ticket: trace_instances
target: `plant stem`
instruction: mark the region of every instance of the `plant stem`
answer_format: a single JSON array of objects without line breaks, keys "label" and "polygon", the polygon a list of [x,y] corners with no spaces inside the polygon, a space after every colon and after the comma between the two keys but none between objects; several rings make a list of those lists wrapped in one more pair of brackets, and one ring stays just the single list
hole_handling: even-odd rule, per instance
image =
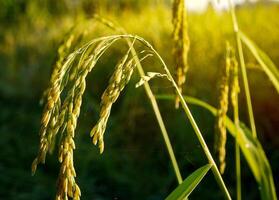
[{"label": "plant stem", "polygon": [[[151,50],[157,56],[159,60],[162,64],[165,71],[169,79],[174,87],[177,94],[178,95],[181,102],[183,108],[186,114],[189,119],[191,124],[198,139],[210,164],[212,164],[212,170],[216,180],[223,193],[226,198],[226,199],[231,200],[230,194],[229,193],[225,185],[221,175],[215,162],[199,129],[182,95],[179,90],[177,85],[166,65],[165,63],[159,54],[153,47],[151,44],[142,38],[138,36],[131,35],[127,35],[123,34],[124,35],[117,35],[105,37],[102,38],[121,38],[125,39],[125,38],[129,39],[129,38],[138,40],[140,42]],[[161,126],[163,121],[159,121]],[[154,94],[153,97],[155,99]]]},{"label": "plant stem", "polygon": [[249,86],[246,69],[244,57],[241,40],[239,34],[239,30],[236,16],[234,6],[232,2],[232,0],[228,0],[229,3],[231,16],[235,34],[236,36],[237,47],[240,61],[241,71],[243,80],[244,88],[246,99],[247,106],[250,124],[253,137],[257,137],[255,122],[254,118],[252,105],[251,101],[251,97],[250,93]]},{"label": "plant stem", "polygon": [[[235,140],[235,161],[236,167],[235,165],[236,169],[236,179],[237,191],[236,189],[237,193],[237,200],[241,200],[241,171],[240,154],[240,150],[239,146],[237,142],[237,140]],[[237,130],[237,134],[238,136],[238,132]]]},{"label": "plant stem", "polygon": [[179,98],[183,108],[189,120],[201,145],[208,160],[211,165],[212,163],[212,170],[216,180],[223,192],[226,198],[226,199],[231,200],[230,194],[229,193],[225,185],[221,175],[215,162],[204,139],[199,129],[199,128],[194,119],[189,108],[186,103],[181,93],[180,92],[178,87],[170,72],[167,67],[165,63],[161,57],[158,53],[152,46],[148,44],[148,45],[154,52],[161,62],[165,71],[173,85]]},{"label": "plant stem", "polygon": [[238,143],[239,137],[239,120],[238,103],[238,97],[236,93],[235,100],[235,104],[233,105],[234,121],[236,127],[235,144],[235,161],[236,179],[236,188],[237,200],[241,200],[241,170],[240,153],[240,148]]},{"label": "plant stem", "polygon": [[217,166],[211,154],[203,137],[192,115],[187,105],[176,84],[169,72],[168,69],[165,69],[168,75],[171,79],[177,93],[179,97],[183,108],[192,126],[201,145],[208,160],[211,165],[212,163],[212,170],[216,180],[223,192],[227,199],[231,199],[230,195],[225,185]]},{"label": "plant stem", "polygon": [[[161,131],[167,150],[175,173],[178,182],[180,185],[183,181],[181,174],[171,143],[161,114],[155,97],[152,91],[148,82],[144,82],[144,88],[147,95],[150,101],[155,115]],[[131,49],[132,56],[134,57],[136,64],[137,69],[141,77],[145,75],[143,68],[131,41],[129,37],[125,37],[126,42],[127,41],[128,45]],[[94,18],[103,24],[112,29],[121,33],[122,34],[126,34],[126,33],[125,29],[120,26],[115,26],[112,22],[100,17],[96,15]]]},{"label": "plant stem", "polygon": [[[144,88],[147,95],[149,99],[151,104],[162,134],[166,147],[170,157],[172,164],[178,183],[181,184],[183,181],[175,155],[168,134],[157,103],[156,99],[152,91],[148,82],[144,82]],[[139,59],[135,50],[129,38],[126,38],[126,40],[131,49],[132,56],[134,57],[136,64],[136,66],[140,76],[143,77],[145,74]],[[126,33],[123,29],[122,33]]]},{"label": "plant stem", "polygon": [[123,35],[119,37],[128,38],[135,38],[138,40],[146,46],[151,49],[158,58],[162,64],[165,71],[169,79],[174,87],[177,94],[178,95],[183,108],[188,118],[201,145],[208,160],[209,164],[212,164],[212,168],[211,168],[217,182],[223,193],[226,198],[226,199],[231,200],[230,194],[229,193],[224,182],[216,164],[202,135],[192,115],[190,110],[187,105],[176,83],[162,58],[159,54],[153,47],[152,45],[142,38],[137,36],[127,35]]},{"label": "plant stem", "polygon": [[[155,115],[159,125],[163,137],[171,160],[178,183],[181,184],[183,181],[174,153],[168,134],[161,115],[157,102],[153,93],[148,82],[145,82],[144,84],[144,88],[147,95],[150,101]],[[137,56],[136,52],[134,48],[131,48],[131,52],[132,54],[135,58],[137,69],[141,77],[145,75],[145,74],[142,67],[140,62]],[[130,40],[129,39],[128,42],[130,46],[131,44]]]}]

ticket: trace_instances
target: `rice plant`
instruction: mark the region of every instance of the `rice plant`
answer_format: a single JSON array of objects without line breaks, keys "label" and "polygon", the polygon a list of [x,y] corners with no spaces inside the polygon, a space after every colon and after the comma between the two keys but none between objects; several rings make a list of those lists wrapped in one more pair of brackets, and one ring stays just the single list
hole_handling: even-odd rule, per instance
[{"label": "rice plant", "polygon": [[[277,69],[264,53],[257,49],[253,43],[242,33],[238,29],[233,5],[231,3],[231,11],[237,43],[238,52],[250,122],[251,131],[240,122],[238,111],[238,95],[240,91],[238,80],[238,62],[233,47],[227,44],[225,61],[220,78],[219,91],[219,99],[217,109],[197,99],[190,97],[185,97],[182,93],[182,87],[185,82],[188,65],[189,37],[187,31],[186,9],[183,1],[178,0],[173,2],[173,22],[174,28],[173,32],[174,52],[176,72],[176,80],[172,75],[164,60],[151,44],[143,38],[135,35],[127,34],[124,29],[99,16],[95,16],[94,19],[117,32],[117,34],[95,38],[80,46],[79,39],[82,35],[70,34],[59,48],[57,61],[54,66],[50,80],[49,86],[44,95],[45,102],[41,122],[39,151],[32,164],[32,174],[36,171],[38,164],[44,164],[48,153],[52,152],[55,146],[58,146],[58,160],[60,164],[57,187],[56,200],[72,199],[77,200],[81,198],[81,191],[76,180],[77,175],[74,164],[75,136],[88,76],[98,64],[98,60],[113,46],[123,41],[127,46],[126,51],[117,63],[101,98],[99,117],[97,123],[93,125],[89,134],[94,145],[98,145],[100,153],[104,153],[105,147],[104,136],[113,105],[117,100],[137,69],[141,78],[135,88],[143,85],[148,96],[163,136],[179,186],[165,199],[186,199],[199,184],[207,173],[211,170],[225,199],[231,199],[231,195],[222,177],[226,164],[225,160],[226,152],[227,128],[235,140],[235,162],[237,185],[237,199],[241,199],[241,182],[240,153],[242,152],[256,180],[261,188],[261,199],[277,199],[271,168],[264,152],[256,136],[256,131],[246,70],[241,40],[247,45],[260,63],[274,85],[278,89]],[[176,107],[180,104],[198,139],[208,164],[198,169],[184,180],[179,169],[170,140],[161,115],[157,102],[148,82],[155,78],[161,78],[167,81],[175,91],[176,95],[158,95],[158,99],[175,99]],[[215,149],[218,154],[218,167],[198,125],[188,106],[188,103],[196,104],[210,111],[216,118]],[[162,71],[144,73],[142,66],[142,61],[151,58],[160,63]],[[234,117],[233,122],[227,115],[229,104],[229,97],[232,105]],[[268,64],[264,62],[268,59]]]}]

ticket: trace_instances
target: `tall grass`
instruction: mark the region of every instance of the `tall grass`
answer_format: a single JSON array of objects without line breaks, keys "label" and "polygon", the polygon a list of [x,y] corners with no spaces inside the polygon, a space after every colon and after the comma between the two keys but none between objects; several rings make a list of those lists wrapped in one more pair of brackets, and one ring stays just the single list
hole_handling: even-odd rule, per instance
[{"label": "tall grass", "polygon": [[240,91],[238,70],[238,63],[235,55],[235,51],[233,47],[229,46],[228,52],[229,54],[229,59],[231,63],[231,76],[230,87],[231,91],[230,94],[231,102],[233,109],[233,115],[234,123],[236,128],[235,141],[235,158],[236,188],[236,195],[238,200],[241,200],[241,169],[240,150],[239,145],[237,141],[239,140],[239,115],[238,100],[238,96]]},{"label": "tall grass", "polygon": [[240,62],[241,70],[243,81],[245,94],[248,112],[250,124],[253,136],[256,137],[257,137],[256,128],[253,111],[252,104],[251,96],[249,86],[247,75],[245,62],[244,57],[241,40],[240,37],[239,33],[239,29],[237,20],[233,3],[232,4],[232,0],[228,0],[230,6],[230,10],[232,19],[233,27],[236,37],[237,46],[239,57]]},{"label": "tall grass", "polygon": [[[232,20],[233,28],[235,34],[240,63],[243,81],[246,100],[249,117],[251,132],[254,138],[257,138],[256,128],[252,106],[252,102],[251,98],[246,69],[243,50],[242,45],[243,41],[250,49],[255,57],[259,62],[262,67],[278,91],[278,71],[275,66],[269,58],[253,44],[253,42],[248,39],[239,29],[237,20],[234,6],[231,0],[229,0],[230,11]],[[261,192],[262,199],[277,199],[277,197],[273,179],[271,170],[269,166],[267,166],[267,172],[272,175],[267,175],[266,180],[257,180],[263,192]],[[239,152],[237,144],[236,146],[236,168],[237,190],[237,198],[241,200],[241,187],[240,182],[241,184],[240,177],[240,169]],[[236,124],[237,132],[237,137],[239,130],[238,110],[238,106],[236,103],[237,97],[234,102],[234,120]],[[260,162],[268,162],[264,157]],[[265,62],[260,58],[264,57]],[[236,136],[236,140],[238,139]],[[264,63],[267,62],[267,64]]]}]

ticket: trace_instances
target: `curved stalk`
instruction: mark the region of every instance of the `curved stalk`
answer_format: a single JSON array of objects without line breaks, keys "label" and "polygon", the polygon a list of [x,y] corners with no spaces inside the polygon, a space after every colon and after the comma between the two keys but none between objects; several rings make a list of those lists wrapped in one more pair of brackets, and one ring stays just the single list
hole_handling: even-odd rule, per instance
[{"label": "curved stalk", "polygon": [[[144,87],[146,94],[150,101],[152,107],[159,126],[163,138],[170,158],[178,183],[181,184],[183,181],[179,167],[174,153],[172,145],[170,141],[169,136],[164,123],[157,101],[154,95],[148,82],[144,82]],[[132,55],[134,58],[136,63],[136,67],[138,72],[141,77],[145,75],[143,68],[135,50],[132,43],[129,38],[125,38],[129,47],[131,50]],[[94,18],[103,24],[112,29],[121,33],[122,34],[126,34],[126,33],[125,29],[119,26],[113,26],[115,25],[111,22],[96,15],[95,16]]]},{"label": "curved stalk", "polygon": [[204,139],[201,132],[198,127],[198,126],[193,117],[190,110],[183,97],[179,89],[168,68],[163,60],[157,51],[146,41],[144,39],[137,36],[131,36],[128,35],[123,37],[132,37],[138,40],[153,51],[158,58],[162,64],[164,69],[176,92],[179,97],[180,101],[185,112],[191,124],[200,143],[207,158],[209,163],[212,164],[212,170],[216,180],[223,192],[226,199],[231,200],[230,194],[229,193],[225,185],[221,175],[215,162]]},{"label": "curved stalk", "polygon": [[232,2],[232,0],[228,0],[229,3],[231,16],[234,30],[236,37],[237,46],[240,62],[241,70],[243,81],[245,94],[248,112],[251,129],[254,138],[255,137],[256,139],[257,136],[255,122],[254,118],[252,105],[251,101],[251,97],[250,93],[249,86],[246,69],[245,63],[242,46],[241,40],[240,38],[238,24],[235,12],[234,6]]},{"label": "curved stalk", "polygon": [[233,107],[234,122],[237,129],[236,128],[235,143],[235,160],[236,184],[236,188],[237,200],[241,200],[241,169],[240,152],[240,148],[238,143],[239,137],[239,120],[238,103],[238,98],[236,94],[235,100],[235,104]]},{"label": "curved stalk", "polygon": [[[221,175],[215,162],[199,129],[192,115],[190,110],[187,105],[182,95],[179,90],[177,85],[172,76],[165,63],[159,54],[153,47],[151,44],[139,36],[129,35],[121,34],[123,35],[117,35],[102,37],[102,38],[108,40],[115,39],[125,39],[127,38],[134,39],[140,42],[145,46],[147,47],[157,56],[163,67],[163,68],[172,84],[181,102],[183,108],[190,122],[199,141],[208,160],[209,164],[212,164],[212,170],[216,180],[223,193],[226,198],[226,199],[231,200],[230,194],[229,193],[225,185]],[[87,47],[87,46],[92,44],[92,41],[96,41],[100,39],[100,38],[91,41],[86,44],[76,51],[78,52],[83,50],[83,48]]]},{"label": "curved stalk", "polygon": [[[167,149],[175,172],[178,183],[181,184],[183,181],[177,162],[171,143],[169,137],[163,120],[158,106],[157,102],[148,82],[145,82],[144,84],[144,88],[147,95],[149,99],[151,104],[159,126],[161,130],[162,135]],[[135,49],[133,48],[131,48],[131,52],[133,56],[135,56],[135,58],[137,69],[140,75],[140,76],[144,76],[145,74],[138,57],[136,56],[135,55],[137,55]],[[130,40],[127,40],[127,41],[130,46],[132,45]]]},{"label": "curved stalk", "polygon": [[177,95],[178,95],[183,108],[191,124],[200,143],[207,158],[209,163],[212,164],[212,170],[216,180],[223,192],[226,198],[230,200],[231,198],[229,193],[225,185],[217,166],[213,158],[205,141],[199,129],[197,124],[194,119],[189,108],[180,92],[178,87],[172,76],[163,60],[156,50],[152,48],[152,49],[160,60],[163,65],[164,69],[172,83],[176,91]]},{"label": "curved stalk", "polygon": [[[237,190],[236,188],[237,194],[237,200],[241,200],[241,171],[240,154],[240,148],[237,142],[239,131],[237,131],[235,142],[235,160],[236,164],[235,162],[236,172],[236,182]],[[239,127],[238,118],[236,117],[234,117],[234,121],[237,128]]]}]

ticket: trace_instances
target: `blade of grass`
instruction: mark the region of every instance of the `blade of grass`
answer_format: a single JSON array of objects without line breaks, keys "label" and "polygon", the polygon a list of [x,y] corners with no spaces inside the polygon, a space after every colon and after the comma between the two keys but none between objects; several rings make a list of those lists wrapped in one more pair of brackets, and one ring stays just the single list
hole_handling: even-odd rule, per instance
[{"label": "blade of grass", "polygon": [[237,141],[239,140],[239,121],[238,106],[238,102],[236,102],[236,106],[234,106],[234,124],[236,128],[235,137],[235,161],[236,179],[236,188],[237,200],[241,200],[241,168],[240,153],[240,149],[239,145]]},{"label": "blade of grass", "polygon": [[[228,117],[226,117],[226,126],[229,131],[233,137],[236,137],[237,132],[238,134],[237,141],[248,164],[258,184],[261,196],[261,199],[266,200],[266,199],[275,200],[277,199],[276,191],[271,168],[267,158],[263,149],[258,139],[253,137],[250,130],[241,122],[240,125],[239,130],[235,125],[232,120]],[[215,117],[217,113],[217,109],[205,102],[193,97],[185,96],[184,98],[188,103],[202,107],[209,111],[210,111]],[[156,95],[156,99],[172,100],[176,97],[173,95]]]},{"label": "blade of grass", "polygon": [[[240,148],[237,141],[237,138],[235,140],[235,160],[236,176],[236,188],[237,200],[241,200],[241,195],[242,197],[241,192],[241,167],[240,152]],[[236,135],[239,135],[238,130],[236,134]],[[239,136],[235,136],[237,137]]]},{"label": "blade of grass", "polygon": [[241,31],[239,31],[239,34],[240,38],[245,45],[249,48],[251,52],[254,56],[258,62],[269,78],[273,84],[279,94],[279,72],[275,65],[272,61],[268,56],[268,55],[263,52],[258,46]]},{"label": "blade of grass", "polygon": [[250,124],[252,132],[252,135],[256,138],[257,136],[255,122],[254,118],[252,105],[250,92],[248,80],[245,63],[243,51],[239,31],[237,19],[236,17],[234,5],[233,6],[232,0],[228,0],[229,4],[232,21],[234,30],[236,37],[237,46],[240,62],[241,70],[243,81],[245,94],[248,112]]},{"label": "blade of grass", "polygon": [[188,176],[174,191],[169,194],[165,200],[182,200],[188,197],[192,192],[199,184],[204,177],[212,166],[211,164],[204,165],[206,166],[201,167]]}]

